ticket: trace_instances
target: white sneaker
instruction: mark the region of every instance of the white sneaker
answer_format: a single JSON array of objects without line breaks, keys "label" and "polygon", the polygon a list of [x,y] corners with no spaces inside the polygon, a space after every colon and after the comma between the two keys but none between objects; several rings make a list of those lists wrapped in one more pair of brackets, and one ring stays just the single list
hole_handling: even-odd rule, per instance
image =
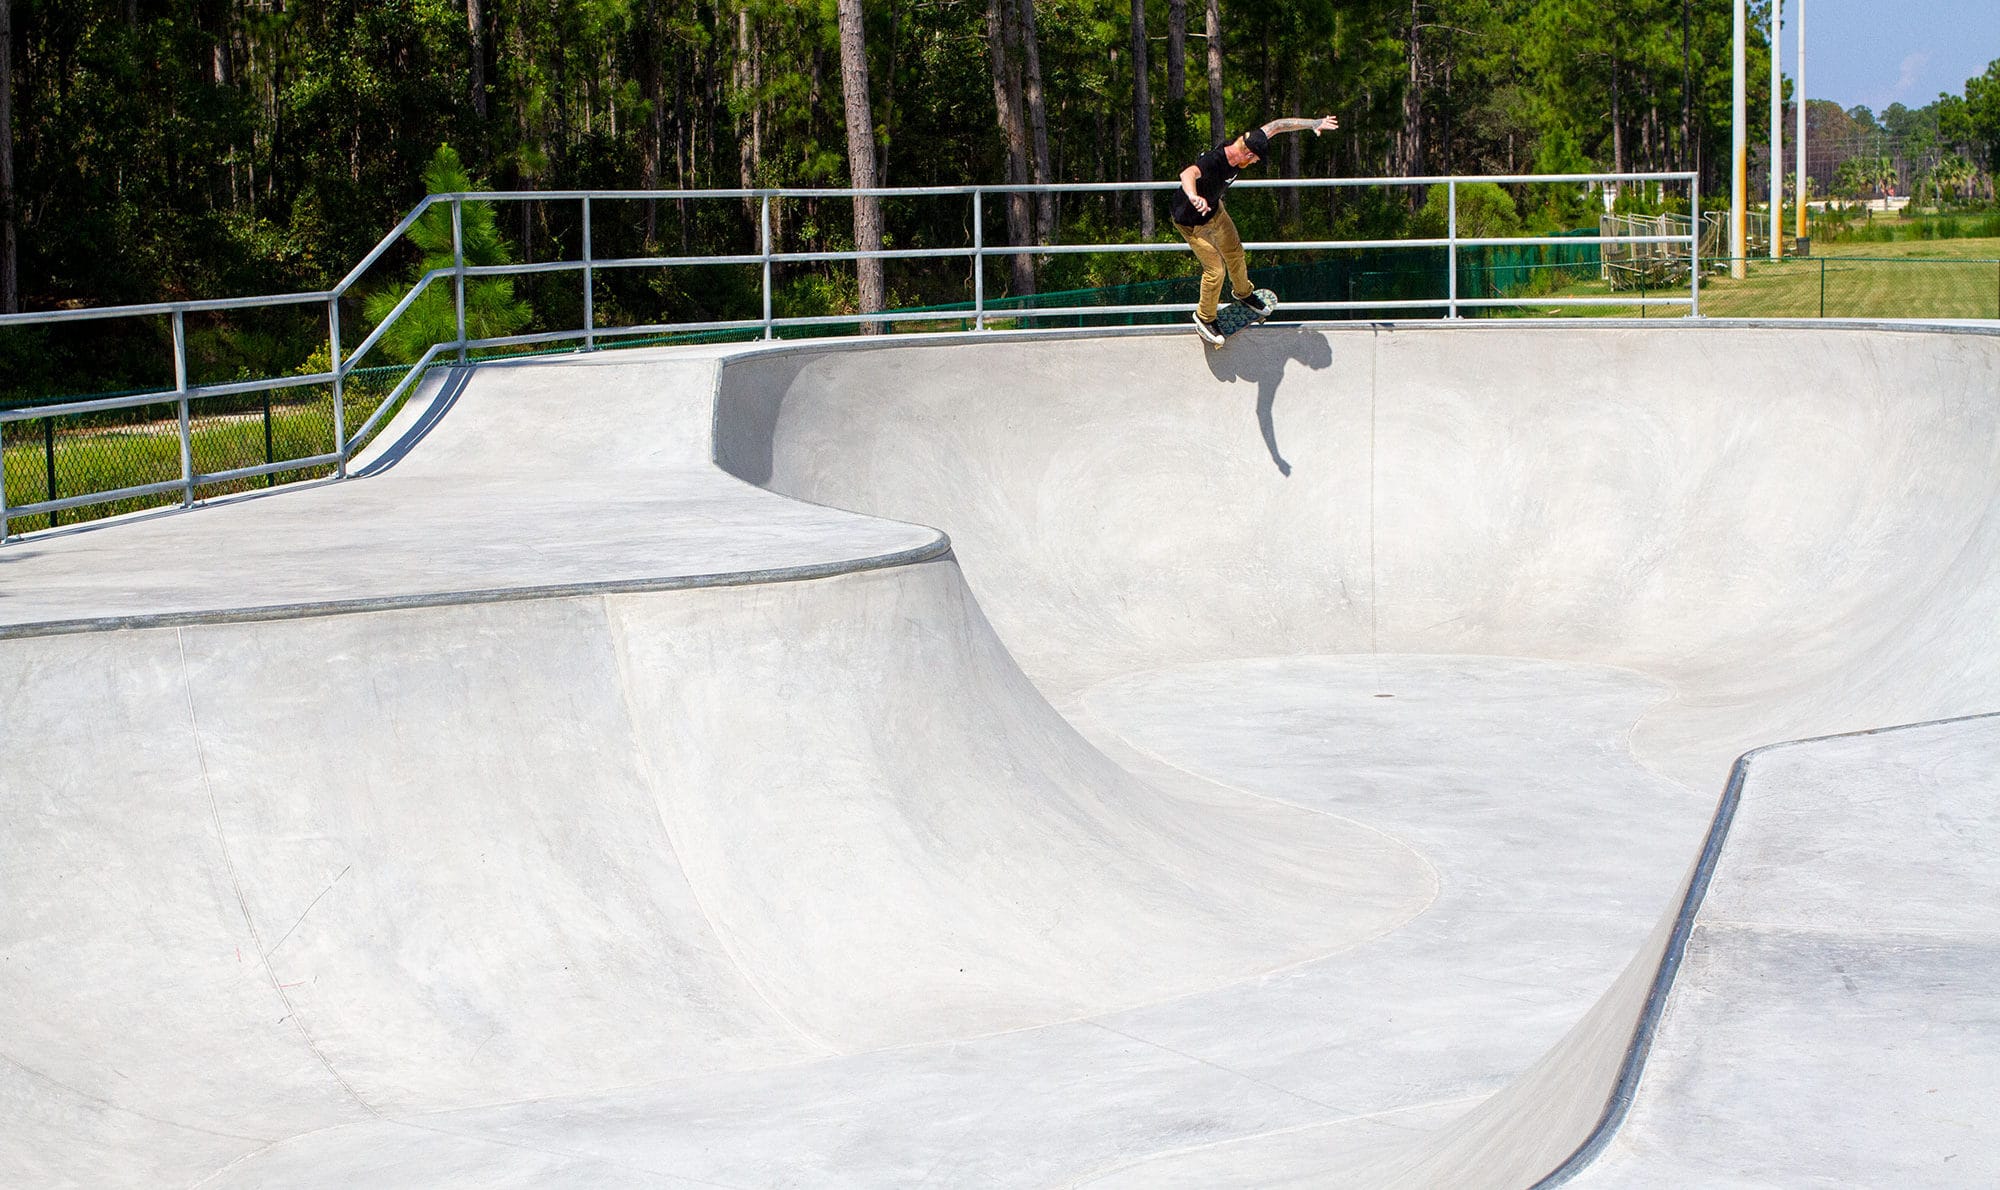
[{"label": "white sneaker", "polygon": [[1192,317],[1198,332],[1202,338],[1212,346],[1220,346],[1226,339],[1215,322],[1202,319],[1197,310]]}]

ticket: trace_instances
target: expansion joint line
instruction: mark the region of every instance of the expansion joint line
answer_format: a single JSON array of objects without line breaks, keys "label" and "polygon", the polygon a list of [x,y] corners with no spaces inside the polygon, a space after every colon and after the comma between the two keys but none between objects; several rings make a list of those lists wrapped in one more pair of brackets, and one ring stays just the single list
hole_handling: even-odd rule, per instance
[{"label": "expansion joint line", "polygon": [[1368,532],[1369,568],[1367,594],[1369,605],[1369,648],[1371,654],[1379,654],[1379,581],[1376,555],[1378,535],[1378,483],[1379,463],[1377,447],[1377,434],[1379,387],[1379,363],[1382,328],[1377,326],[1370,335],[1370,374],[1369,387],[1368,498],[1369,509]]}]

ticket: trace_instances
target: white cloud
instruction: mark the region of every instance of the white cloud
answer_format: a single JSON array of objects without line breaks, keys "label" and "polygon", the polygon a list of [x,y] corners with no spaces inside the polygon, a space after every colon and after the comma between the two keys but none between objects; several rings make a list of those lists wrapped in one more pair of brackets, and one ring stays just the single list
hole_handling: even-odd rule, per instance
[{"label": "white cloud", "polygon": [[1902,61],[1898,80],[1892,90],[1892,95],[1901,96],[1910,94],[1916,86],[1923,71],[1929,60],[1929,55],[1920,51],[1910,53]]}]

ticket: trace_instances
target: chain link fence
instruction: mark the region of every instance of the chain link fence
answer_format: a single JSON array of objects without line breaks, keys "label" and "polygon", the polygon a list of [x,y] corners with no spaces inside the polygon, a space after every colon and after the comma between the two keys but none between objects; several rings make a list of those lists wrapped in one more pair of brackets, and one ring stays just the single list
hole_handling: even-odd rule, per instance
[{"label": "chain link fence", "polygon": [[[1701,313],[1706,317],[1737,318],[2000,320],[2000,259],[1962,259],[1825,255],[1808,257],[1747,258],[1742,280],[1729,277],[1730,258],[1703,259]],[[1669,272],[1660,279],[1640,271],[1594,277],[1579,269],[1550,268],[1543,283],[1547,292],[1571,296],[1611,294],[1642,296],[1656,283],[1670,290],[1686,282],[1684,267],[1678,281]],[[1647,317],[1646,307],[1615,305],[1589,308],[1527,307],[1517,313],[1538,316]]]},{"label": "chain link fence", "polygon": [[[1361,249],[1294,264],[1252,265],[1252,281],[1279,293],[1281,309],[1311,320],[1374,320],[1444,315],[1450,295],[1449,250],[1439,247]],[[1184,324],[1199,297],[1198,271],[1180,277],[1079,290],[1053,291],[1024,296],[986,298],[987,324],[1001,327],[1072,328]],[[1596,280],[1603,272],[1598,244],[1461,247],[1458,254],[1458,298],[1463,301],[1556,294],[1578,282]],[[1036,315],[1036,310],[1153,304],[1181,307],[1162,311]],[[957,316],[973,309],[971,302],[919,307],[917,311]],[[941,319],[936,323],[901,324],[899,330],[957,330],[961,321]],[[1324,302],[1365,303],[1358,309],[1316,310],[1310,304]],[[1435,313],[1387,303],[1436,302]],[[1566,233],[1581,237],[1597,234],[1593,228]],[[1369,302],[1385,303],[1379,309],[1365,306]]]},{"label": "chain link fence", "polygon": [[[8,508],[181,480],[183,473],[178,402],[171,400],[126,409],[35,417],[0,424],[0,450],[4,450],[5,497]],[[190,401],[189,433],[192,473],[199,476],[326,455],[336,451],[334,405],[330,383]],[[19,533],[183,503],[187,490],[179,488],[75,508],[9,517],[9,533]],[[344,421],[350,433],[369,417],[408,368],[393,366],[354,370],[344,383]],[[196,483],[192,495],[199,500],[334,474],[333,466],[322,465],[260,476]],[[105,392],[64,402],[123,395]],[[16,409],[33,409],[33,402],[14,405]]]}]

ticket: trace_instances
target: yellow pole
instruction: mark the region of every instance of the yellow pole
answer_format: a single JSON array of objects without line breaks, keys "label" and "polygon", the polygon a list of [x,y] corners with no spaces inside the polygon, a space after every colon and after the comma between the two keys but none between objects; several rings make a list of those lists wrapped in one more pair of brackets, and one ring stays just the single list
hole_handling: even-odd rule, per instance
[{"label": "yellow pole", "polygon": [[1783,0],[1772,0],[1770,16],[1771,91],[1770,101],[1769,218],[1768,222],[1769,256],[1772,261],[1781,260],[1783,249],[1783,212],[1782,189],[1783,184],[1781,35]]}]

